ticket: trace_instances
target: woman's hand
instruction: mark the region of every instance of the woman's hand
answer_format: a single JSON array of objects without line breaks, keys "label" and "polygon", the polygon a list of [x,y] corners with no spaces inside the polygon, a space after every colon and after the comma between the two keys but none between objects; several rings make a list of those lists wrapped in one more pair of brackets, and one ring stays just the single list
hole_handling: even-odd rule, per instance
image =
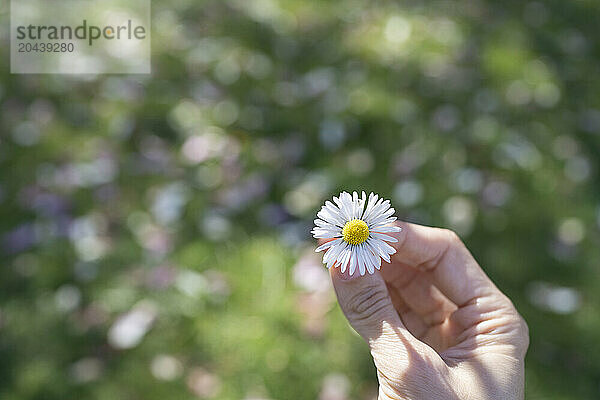
[{"label": "woman's hand", "polygon": [[406,223],[397,223],[403,231],[393,234],[398,240],[391,264],[384,264],[374,275],[352,276],[341,274],[339,268],[331,268],[331,275],[340,306],[351,325],[368,343],[377,370],[379,381],[379,399],[494,399],[503,400],[522,399],[524,386],[524,358],[529,344],[528,327],[511,302],[489,279],[456,234],[449,230],[427,227]]}]

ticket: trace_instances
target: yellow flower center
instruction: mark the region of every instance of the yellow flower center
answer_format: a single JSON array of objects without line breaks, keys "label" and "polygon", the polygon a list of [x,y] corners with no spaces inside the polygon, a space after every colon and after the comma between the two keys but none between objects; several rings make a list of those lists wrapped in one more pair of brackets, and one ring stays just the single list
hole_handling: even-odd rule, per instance
[{"label": "yellow flower center", "polygon": [[342,230],[343,240],[352,245],[358,245],[364,242],[368,239],[369,235],[369,230],[367,224],[363,221],[358,219],[354,219],[346,223]]}]

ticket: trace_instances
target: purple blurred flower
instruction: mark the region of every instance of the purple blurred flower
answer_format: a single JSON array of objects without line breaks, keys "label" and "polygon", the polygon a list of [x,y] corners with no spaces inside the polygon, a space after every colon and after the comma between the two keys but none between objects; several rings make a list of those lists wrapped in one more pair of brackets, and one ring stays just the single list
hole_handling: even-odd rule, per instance
[{"label": "purple blurred flower", "polygon": [[34,223],[25,223],[3,235],[2,241],[4,249],[9,253],[17,253],[28,249],[38,242]]}]

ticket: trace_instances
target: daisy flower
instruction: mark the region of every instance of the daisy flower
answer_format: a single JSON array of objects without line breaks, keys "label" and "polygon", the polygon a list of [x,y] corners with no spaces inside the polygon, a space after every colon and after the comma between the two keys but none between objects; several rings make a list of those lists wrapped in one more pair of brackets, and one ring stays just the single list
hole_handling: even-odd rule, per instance
[{"label": "daisy flower", "polygon": [[333,203],[328,200],[317,214],[318,218],[314,220],[315,227],[311,232],[315,238],[331,240],[317,248],[316,252],[327,250],[323,257],[323,261],[328,267],[338,266],[343,274],[348,269],[351,276],[358,270],[361,276],[367,272],[372,274],[376,269],[380,269],[382,259],[390,263],[390,256],[397,251],[385,242],[398,242],[395,238],[385,233],[399,232],[401,228],[389,225],[397,219],[392,216],[395,211],[391,206],[389,200],[385,200],[372,192],[367,199],[364,190],[360,198],[356,191],[351,195],[344,191],[337,197],[333,197]]}]

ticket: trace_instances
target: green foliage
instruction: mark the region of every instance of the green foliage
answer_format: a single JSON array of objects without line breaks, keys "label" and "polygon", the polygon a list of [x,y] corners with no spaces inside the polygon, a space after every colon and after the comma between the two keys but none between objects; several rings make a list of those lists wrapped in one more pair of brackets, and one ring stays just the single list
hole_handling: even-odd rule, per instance
[{"label": "green foliage", "polygon": [[[0,36],[0,210],[0,400],[88,398],[111,399],[220,398],[313,399],[333,388],[348,398],[369,399],[376,393],[376,377],[363,341],[351,332],[334,302],[332,290],[301,278],[320,271],[309,254],[313,244],[309,233],[313,216],[325,199],[342,190],[375,191],[390,199],[404,220],[456,229],[498,287],[507,293],[528,322],[531,334],[526,387],[527,399],[596,399],[599,394],[600,370],[599,223],[600,82],[598,78],[600,2],[497,2],[478,0],[463,2],[375,2],[299,0],[152,1],[152,76],[10,75],[8,37]],[[7,2],[0,4],[0,22],[9,23]]]}]

